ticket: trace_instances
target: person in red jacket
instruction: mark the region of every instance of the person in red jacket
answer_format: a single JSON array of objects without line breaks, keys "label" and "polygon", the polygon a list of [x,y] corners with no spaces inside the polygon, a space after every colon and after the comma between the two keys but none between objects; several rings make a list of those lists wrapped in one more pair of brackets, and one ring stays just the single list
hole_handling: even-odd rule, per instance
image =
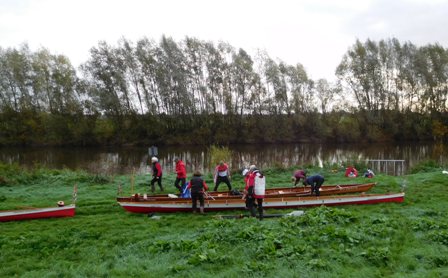
[{"label": "person in red jacket", "polygon": [[293,187],[296,187],[300,180],[301,179],[305,180],[306,178],[306,171],[304,170],[299,170],[295,171],[293,176],[291,178],[292,182],[294,182]]},{"label": "person in red jacket", "polygon": [[[175,169],[177,175],[176,178],[174,185],[182,194],[182,186],[186,183],[186,179],[187,175],[186,174],[186,170],[184,162],[178,158],[175,158],[174,160],[176,164]],[[180,182],[180,186],[179,184]]]},{"label": "person in red jacket", "polygon": [[348,166],[350,167],[346,168],[345,176],[347,177],[354,178],[358,176],[358,172],[356,168],[353,166]]},{"label": "person in red jacket", "polygon": [[157,157],[153,157],[151,158],[152,166],[152,174],[153,178],[151,181],[151,190],[153,194],[155,191],[155,183],[157,182],[161,190],[162,191],[163,191],[162,180],[162,169]]},{"label": "person in red jacket", "polygon": [[[246,198],[246,204],[250,212],[252,217],[256,217],[255,204],[255,200],[257,201],[257,205],[259,214],[259,219],[262,220],[263,218],[263,202],[265,191],[265,178],[263,174],[257,169],[255,165],[251,165],[244,192],[243,199]],[[263,181],[259,184],[257,184],[256,179]]]},{"label": "person in red jacket", "polygon": [[200,213],[203,214],[204,212],[204,195],[207,190],[208,190],[208,186],[207,185],[201,176],[201,173],[197,170],[196,170],[193,175],[192,179],[191,179],[187,188],[191,190],[192,207],[193,213],[196,213],[197,209],[197,200],[199,200],[200,204]]},{"label": "person in red jacket", "polygon": [[222,161],[220,161],[220,163],[216,166],[215,170],[214,177],[215,184],[214,191],[217,191],[219,184],[222,182],[226,183],[230,192],[232,189],[230,181],[230,172],[227,164]]}]

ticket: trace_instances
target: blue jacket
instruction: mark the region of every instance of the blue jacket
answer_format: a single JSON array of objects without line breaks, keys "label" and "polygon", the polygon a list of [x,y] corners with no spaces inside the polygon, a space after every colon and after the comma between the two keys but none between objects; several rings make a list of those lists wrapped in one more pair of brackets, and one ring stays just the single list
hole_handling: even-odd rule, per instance
[{"label": "blue jacket", "polygon": [[321,175],[312,175],[314,176],[310,176],[305,179],[305,183],[308,185],[312,185],[316,183],[323,183],[324,181],[324,177]]}]

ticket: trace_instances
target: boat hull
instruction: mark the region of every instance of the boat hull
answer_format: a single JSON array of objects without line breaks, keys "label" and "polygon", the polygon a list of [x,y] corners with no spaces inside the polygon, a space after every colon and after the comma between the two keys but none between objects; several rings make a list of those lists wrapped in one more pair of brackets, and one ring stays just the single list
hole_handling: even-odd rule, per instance
[{"label": "boat hull", "polygon": [[[391,202],[403,202],[405,193],[396,193],[394,194],[370,194],[331,196],[307,197],[284,197],[264,199],[263,208],[272,208],[281,209],[319,206],[323,205],[327,206],[354,205],[373,204]],[[180,199],[176,199],[171,201],[157,201],[117,202],[126,210],[133,213],[177,212],[186,212],[192,210],[192,205],[190,200]],[[218,200],[205,200],[205,211],[215,211],[230,210],[245,209],[245,200],[240,199]]]},{"label": "boat hull", "polygon": [[29,209],[9,211],[0,211],[0,222],[11,221],[23,220],[34,219],[46,218],[65,217],[73,217],[75,214],[75,205],[67,205],[69,206],[59,207],[43,208]]},{"label": "boat hull", "polygon": [[[340,194],[356,193],[365,192],[369,190],[377,184],[375,183],[367,183],[365,184],[355,184],[333,185],[322,186],[320,189],[320,195],[322,196]],[[311,187],[279,187],[277,188],[272,188],[266,189],[265,198],[280,197],[290,197],[311,196]],[[147,195],[145,199],[142,195],[127,197],[117,197],[117,201],[121,202],[134,201],[159,201],[168,200],[174,198],[164,194],[165,195],[159,194],[161,195]],[[216,199],[241,199],[241,196],[230,195],[230,192],[207,192],[210,196]]]}]

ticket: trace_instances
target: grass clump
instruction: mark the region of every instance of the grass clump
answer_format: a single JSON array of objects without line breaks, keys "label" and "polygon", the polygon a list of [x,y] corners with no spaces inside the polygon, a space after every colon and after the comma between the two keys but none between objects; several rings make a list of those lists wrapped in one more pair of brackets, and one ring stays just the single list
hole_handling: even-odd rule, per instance
[{"label": "grass clump", "polygon": [[424,172],[433,172],[435,168],[436,169],[440,169],[440,168],[437,162],[433,160],[427,160],[419,163],[410,169],[410,173],[412,174]]}]

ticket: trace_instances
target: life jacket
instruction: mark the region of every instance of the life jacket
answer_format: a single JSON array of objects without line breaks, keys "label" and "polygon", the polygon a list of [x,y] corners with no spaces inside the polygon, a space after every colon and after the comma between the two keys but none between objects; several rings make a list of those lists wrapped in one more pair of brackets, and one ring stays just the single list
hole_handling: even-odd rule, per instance
[{"label": "life jacket", "polygon": [[196,193],[203,192],[204,187],[203,182],[204,184],[203,178],[195,176],[197,177],[193,177],[190,182],[191,184],[191,193]]},{"label": "life jacket", "polygon": [[255,173],[254,182],[254,197],[264,198],[266,185],[266,181],[265,177],[262,173],[258,172]]}]

